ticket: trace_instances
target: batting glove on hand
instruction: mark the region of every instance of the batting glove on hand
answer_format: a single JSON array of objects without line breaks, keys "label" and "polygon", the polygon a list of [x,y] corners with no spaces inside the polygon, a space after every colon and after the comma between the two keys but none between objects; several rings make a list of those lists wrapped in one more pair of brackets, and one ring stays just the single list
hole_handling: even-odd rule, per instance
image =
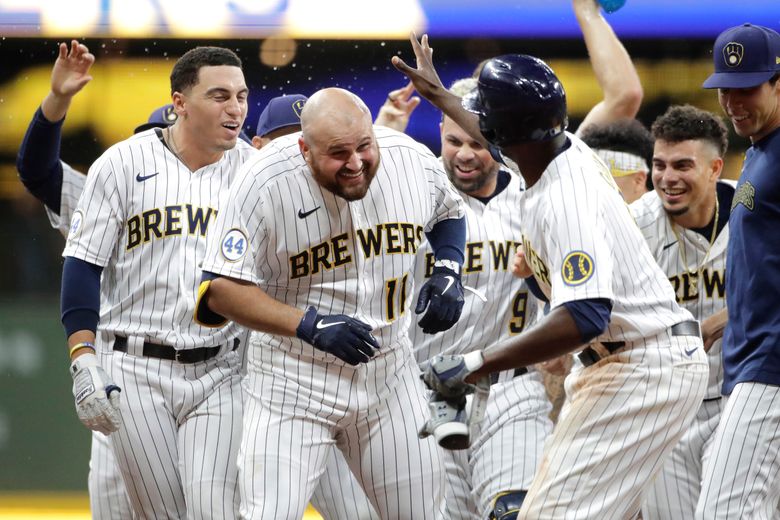
[{"label": "batting glove on hand", "polygon": [[465,381],[466,377],[474,371],[480,368],[484,363],[481,350],[464,355],[442,355],[434,357],[423,371],[422,378],[428,388],[448,399],[456,398],[471,393],[475,390],[475,386]]},{"label": "batting glove on hand", "polygon": [[310,305],[296,330],[296,336],[318,349],[331,354],[351,365],[368,362],[379,347],[378,343],[371,333],[372,327],[358,320],[343,314],[329,315],[325,316],[318,314],[315,307]]},{"label": "batting glove on hand", "polygon": [[446,449],[466,449],[469,444],[469,435],[468,418],[466,410],[466,396],[462,395],[455,398],[447,398],[437,392],[430,394],[428,404],[430,417],[418,433],[420,440],[433,435],[437,443]]},{"label": "batting glove on hand", "polygon": [[107,435],[118,430],[122,424],[119,402],[121,389],[113,383],[100,365],[95,354],[89,353],[77,357],[70,366],[70,371],[73,378],[73,392],[77,414],[82,423],[90,429]]},{"label": "batting glove on hand", "polygon": [[432,276],[422,287],[416,304],[415,313],[420,314],[428,309],[418,323],[424,333],[433,334],[447,330],[455,324],[460,317],[464,303],[464,290],[459,273],[449,267],[434,264]]}]

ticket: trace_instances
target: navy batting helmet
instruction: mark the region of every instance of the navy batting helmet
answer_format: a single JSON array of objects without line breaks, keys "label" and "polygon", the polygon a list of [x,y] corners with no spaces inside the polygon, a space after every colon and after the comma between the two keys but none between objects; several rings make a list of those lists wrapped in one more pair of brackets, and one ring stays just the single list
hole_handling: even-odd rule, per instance
[{"label": "navy batting helmet", "polygon": [[477,88],[462,99],[464,109],[479,115],[480,131],[491,144],[500,147],[521,142],[548,140],[562,133],[568,124],[565,92],[555,73],[541,60],[528,55],[510,54],[491,59],[484,66],[479,76]]}]

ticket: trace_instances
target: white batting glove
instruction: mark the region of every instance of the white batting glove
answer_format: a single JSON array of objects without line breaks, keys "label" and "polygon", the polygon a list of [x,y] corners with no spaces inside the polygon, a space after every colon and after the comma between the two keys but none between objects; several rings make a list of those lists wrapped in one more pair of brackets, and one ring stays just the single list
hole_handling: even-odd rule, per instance
[{"label": "white batting glove", "polygon": [[119,407],[119,398],[121,389],[111,381],[106,373],[99,364],[95,354],[87,353],[75,358],[70,367],[70,371],[73,378],[73,392],[78,417],[87,428],[107,435],[118,430],[122,423]]}]

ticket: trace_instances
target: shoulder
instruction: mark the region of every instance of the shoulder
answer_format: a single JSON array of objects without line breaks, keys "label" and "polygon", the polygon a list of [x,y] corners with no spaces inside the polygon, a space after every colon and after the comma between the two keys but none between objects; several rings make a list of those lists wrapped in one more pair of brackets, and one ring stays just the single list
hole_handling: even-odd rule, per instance
[{"label": "shoulder", "polygon": [[381,153],[401,153],[405,152],[418,155],[424,159],[438,161],[434,154],[426,146],[407,135],[382,126],[374,126],[374,130],[378,146],[379,146]]},{"label": "shoulder", "polygon": [[630,211],[640,228],[650,225],[658,221],[660,217],[664,214],[663,206],[660,198],[654,190],[646,193],[636,201],[629,205]]},{"label": "shoulder", "polygon": [[275,139],[258,151],[251,147],[247,160],[244,164],[243,169],[256,185],[270,185],[285,179],[292,179],[297,182],[302,175],[298,175],[302,169],[308,169],[299,147],[298,142],[299,132]]}]

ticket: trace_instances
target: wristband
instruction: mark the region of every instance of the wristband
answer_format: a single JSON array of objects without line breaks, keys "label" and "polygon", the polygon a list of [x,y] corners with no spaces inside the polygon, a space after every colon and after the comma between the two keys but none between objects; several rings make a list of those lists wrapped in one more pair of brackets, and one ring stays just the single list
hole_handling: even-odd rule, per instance
[{"label": "wristband", "polygon": [[86,342],[80,342],[70,348],[69,355],[72,359],[73,354],[79,350],[81,349],[88,348],[92,350],[93,352],[97,352],[95,347],[92,343]]}]

